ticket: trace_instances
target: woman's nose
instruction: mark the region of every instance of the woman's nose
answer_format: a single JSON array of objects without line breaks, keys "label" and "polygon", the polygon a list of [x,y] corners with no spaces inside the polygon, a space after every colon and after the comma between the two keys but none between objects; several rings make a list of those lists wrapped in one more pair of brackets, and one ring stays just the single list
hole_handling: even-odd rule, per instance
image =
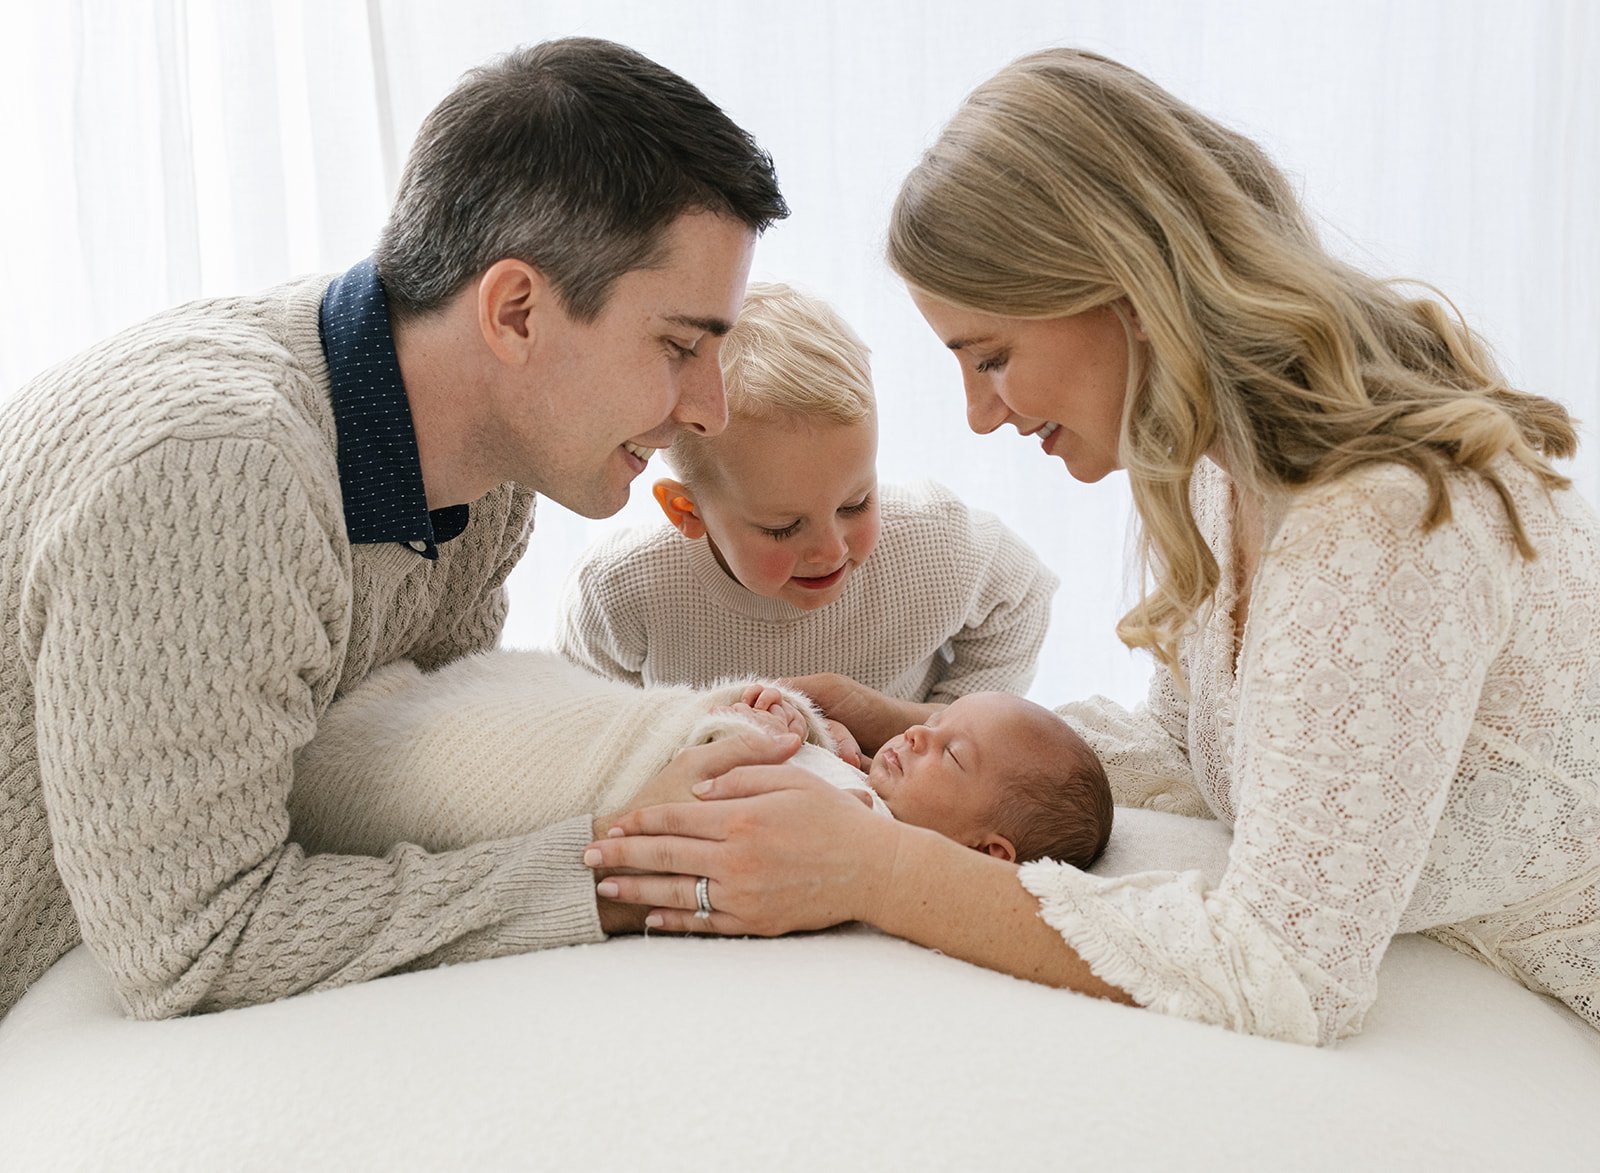
[{"label": "woman's nose", "polygon": [[974,375],[967,378],[965,386],[969,427],[976,434],[988,434],[999,428],[1009,418],[1010,412],[1006,405],[994,392],[987,381]]}]

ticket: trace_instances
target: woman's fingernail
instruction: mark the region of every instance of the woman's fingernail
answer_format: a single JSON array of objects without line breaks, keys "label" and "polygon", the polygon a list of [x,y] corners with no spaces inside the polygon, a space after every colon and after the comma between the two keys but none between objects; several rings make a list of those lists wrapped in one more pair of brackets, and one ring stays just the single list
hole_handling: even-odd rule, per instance
[{"label": "woman's fingernail", "polygon": [[613,826],[607,832],[607,838],[613,838],[624,837],[626,833],[621,827]]},{"label": "woman's fingernail", "polygon": [[647,928],[658,929],[664,926],[664,919],[660,914],[652,913],[645,918],[645,925]]},{"label": "woman's fingernail", "polygon": [[697,796],[701,796],[709,792],[712,788],[713,782],[708,779],[696,783],[691,788],[691,792]]},{"label": "woman's fingernail", "polygon": [[604,880],[598,884],[596,890],[598,895],[607,899],[614,898],[618,895],[618,886],[614,881],[608,880]]},{"label": "woman's fingernail", "polygon": [[600,865],[602,860],[601,852],[596,848],[589,848],[584,853],[582,858],[583,862],[586,866],[595,867]]}]

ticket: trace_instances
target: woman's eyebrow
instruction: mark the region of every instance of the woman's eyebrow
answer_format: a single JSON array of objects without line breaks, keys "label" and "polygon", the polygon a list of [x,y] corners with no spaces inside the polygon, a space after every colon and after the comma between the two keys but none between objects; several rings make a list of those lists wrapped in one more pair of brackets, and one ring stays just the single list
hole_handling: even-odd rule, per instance
[{"label": "woman's eyebrow", "polygon": [[989,342],[993,335],[982,335],[949,340],[945,343],[948,349],[955,351],[981,343]]}]

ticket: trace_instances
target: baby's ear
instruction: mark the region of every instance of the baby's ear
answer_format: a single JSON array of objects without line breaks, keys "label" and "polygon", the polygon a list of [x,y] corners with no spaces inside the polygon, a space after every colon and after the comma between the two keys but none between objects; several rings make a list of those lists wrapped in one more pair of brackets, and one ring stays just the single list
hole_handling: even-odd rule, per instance
[{"label": "baby's ear", "polygon": [[1015,862],[1017,853],[1013,844],[1007,837],[992,833],[985,836],[977,843],[973,845],[976,850],[1009,863]]},{"label": "baby's ear", "polygon": [[694,501],[687,495],[688,489],[682,482],[669,478],[662,478],[655,481],[652,490],[654,496],[669,522],[686,538],[692,540],[702,537],[706,532],[704,524],[697,514]]}]

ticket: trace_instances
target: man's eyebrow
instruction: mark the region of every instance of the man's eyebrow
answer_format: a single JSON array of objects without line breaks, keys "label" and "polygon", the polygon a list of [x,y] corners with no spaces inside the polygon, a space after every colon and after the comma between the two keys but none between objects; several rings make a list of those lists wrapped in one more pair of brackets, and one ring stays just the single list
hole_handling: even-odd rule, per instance
[{"label": "man's eyebrow", "polygon": [[703,317],[675,314],[668,314],[665,319],[672,323],[709,333],[717,337],[725,336],[732,329],[732,324],[724,319],[712,317]]}]

